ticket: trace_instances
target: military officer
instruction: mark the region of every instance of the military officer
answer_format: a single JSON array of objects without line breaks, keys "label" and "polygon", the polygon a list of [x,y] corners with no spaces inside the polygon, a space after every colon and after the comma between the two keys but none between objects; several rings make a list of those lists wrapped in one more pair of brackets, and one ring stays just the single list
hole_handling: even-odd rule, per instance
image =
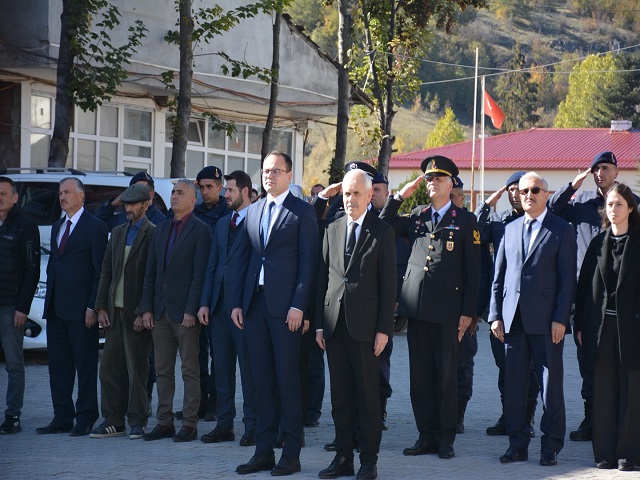
[{"label": "military officer", "polygon": [[453,445],[456,436],[457,410],[457,383],[456,378],[458,345],[470,324],[475,313],[480,281],[480,235],[475,215],[451,203],[450,196],[453,186],[453,179],[459,172],[453,161],[443,156],[429,156],[421,164],[431,205],[415,207],[410,216],[395,218],[401,203],[418,189],[420,178],[405,185],[399,193],[389,198],[379,217],[394,225],[397,235],[406,236],[413,246],[400,295],[398,313],[409,317],[407,339],[409,348],[411,399],[419,436],[414,446],[405,449],[403,453],[410,456],[434,453],[444,460],[455,456]]}]

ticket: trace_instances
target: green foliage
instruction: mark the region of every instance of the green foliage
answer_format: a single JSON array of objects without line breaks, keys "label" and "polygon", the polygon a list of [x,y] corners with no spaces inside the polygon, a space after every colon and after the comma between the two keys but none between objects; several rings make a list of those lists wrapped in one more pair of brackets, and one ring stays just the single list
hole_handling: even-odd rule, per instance
[{"label": "green foliage", "polygon": [[[75,0],[70,3],[70,9],[68,21],[71,28],[71,51],[75,59],[68,87],[74,103],[84,110],[96,111],[97,107],[115,95],[119,86],[128,76],[125,68],[148,31],[141,20],[137,20],[128,29],[127,41],[122,46],[117,46],[112,43],[110,32],[120,25],[120,14],[118,9],[107,0]],[[93,25],[97,31],[93,31]]]},{"label": "green foliage", "polygon": [[[430,199],[426,190],[426,186],[424,182],[420,182],[419,187],[412,196],[403,201],[399,209],[399,214],[408,214],[416,207],[422,205],[426,205],[430,203]],[[420,173],[414,173],[404,182],[400,184],[398,190],[408,183],[414,181],[419,176],[423,175]]]},{"label": "green foliage", "polygon": [[461,142],[465,140],[465,133],[457,119],[452,109],[449,107],[445,109],[445,115],[438,121],[434,129],[428,136],[423,147],[426,149]]}]

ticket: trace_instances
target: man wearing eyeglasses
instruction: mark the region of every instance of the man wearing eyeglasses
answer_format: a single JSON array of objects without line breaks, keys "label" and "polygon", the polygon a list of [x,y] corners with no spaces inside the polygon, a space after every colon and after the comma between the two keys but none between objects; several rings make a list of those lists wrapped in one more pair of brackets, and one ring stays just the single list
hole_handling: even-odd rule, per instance
[{"label": "man wearing eyeglasses", "polygon": [[418,189],[421,178],[409,183],[395,196],[388,199],[379,217],[394,226],[397,236],[406,237],[413,245],[399,299],[398,314],[408,317],[407,339],[409,348],[411,399],[419,436],[413,447],[405,448],[403,454],[411,456],[437,453],[444,460],[455,456],[453,445],[456,435],[457,413],[457,361],[458,345],[469,326],[475,313],[480,279],[480,236],[475,216],[469,212],[452,204],[450,197],[454,177],[460,173],[453,161],[443,156],[432,156],[425,159],[421,164],[431,204],[416,207],[409,217],[395,217],[402,202]]},{"label": "man wearing eyeglasses", "polygon": [[548,211],[546,205],[549,194],[547,182],[534,171],[522,176],[519,182],[519,193],[525,215],[507,225],[497,254],[489,318],[492,333],[505,345],[505,399],[504,408],[509,447],[500,458],[501,463],[527,461],[530,440],[526,415],[528,379],[532,358],[542,393],[543,413],[540,425],[542,431],[540,465],[552,466],[557,464],[557,454],[563,448],[566,425],[563,385],[563,347],[576,281],[576,250],[573,227]]},{"label": "man wearing eyeglasses", "polygon": [[[481,283],[477,314],[486,317],[491,295],[494,268],[494,258],[498,251],[500,243],[504,235],[505,226],[524,215],[519,189],[519,180],[527,172],[519,171],[512,174],[507,180],[505,186],[493,193],[480,205],[476,211],[481,237]],[[528,430],[531,437],[535,437],[534,423],[539,387],[533,366],[530,370],[527,408]],[[504,345],[490,332],[490,342],[495,363],[499,370],[498,379],[498,386],[502,406],[504,406]],[[486,434],[490,436],[502,436],[507,434],[504,416],[504,407],[501,408],[501,415],[496,423],[486,429]],[[500,212],[491,213],[491,208],[495,208],[496,204],[506,191],[511,208]]]},{"label": "man wearing eyeglasses", "polygon": [[[263,161],[262,180],[267,196],[249,207],[245,221],[247,234],[244,238],[244,248],[252,249],[247,265],[240,265],[238,271],[246,272],[246,276],[239,275],[229,293],[232,319],[238,328],[244,329],[258,398],[255,453],[248,463],[237,466],[236,473],[247,474],[270,469],[273,476],[290,475],[301,470],[299,458],[301,446],[303,422],[302,417],[299,360],[303,314],[308,307],[313,288],[319,253],[319,239],[317,222],[313,206],[291,194],[288,189],[292,176],[292,161],[288,154],[274,150]],[[273,444],[277,439],[279,427],[283,435],[283,453],[276,466],[274,457]]]}]

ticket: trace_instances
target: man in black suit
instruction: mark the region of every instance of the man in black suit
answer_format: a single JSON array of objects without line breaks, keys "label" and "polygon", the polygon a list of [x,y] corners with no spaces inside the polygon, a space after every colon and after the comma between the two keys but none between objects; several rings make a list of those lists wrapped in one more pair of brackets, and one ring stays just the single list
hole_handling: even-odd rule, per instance
[{"label": "man in black suit", "polygon": [[[88,435],[98,417],[97,382],[98,354],[98,332],[97,317],[94,310],[101,268],[108,237],[107,226],[84,209],[84,187],[81,181],[74,177],[68,177],[60,181],[59,200],[65,216],[53,224],[51,232],[51,251],[47,267],[47,290],[44,311],[47,321],[47,336],[50,382],[55,417],[48,426],[36,429],[39,434],[68,432],[73,436]],[[78,378],[78,397],[74,408],[72,397],[76,373]]]},{"label": "man in black suit", "polygon": [[[238,466],[236,471],[242,475],[268,469],[275,476],[289,475],[301,470],[299,456],[301,447],[303,419],[301,409],[301,398],[299,360],[303,314],[308,309],[314,283],[319,252],[317,220],[312,206],[290,193],[288,189],[292,176],[292,161],[288,154],[275,150],[263,160],[262,181],[268,196],[249,206],[246,219],[247,239],[243,248],[251,248],[249,263],[239,270],[246,273],[246,278],[239,278],[231,292],[232,318],[237,327],[245,329],[250,358],[259,400],[257,412],[256,445],[255,454],[248,463]],[[275,466],[273,447],[280,426],[284,441],[282,457]]]},{"label": "man in black suit", "polygon": [[[143,440],[154,440],[173,437],[174,442],[187,442],[197,438],[198,409],[200,402],[200,381],[198,357],[200,324],[196,318],[199,307],[206,264],[203,259],[208,257],[212,236],[211,229],[193,214],[196,198],[196,187],[190,180],[181,179],[174,186],[171,197],[171,205],[174,216],[160,223],[156,228],[147,261],[142,298],[136,313],[142,315],[145,328],[152,330],[158,393],[157,424],[153,431],[144,435]],[[182,429],[176,434],[174,424],[173,402],[175,391],[175,363],[178,350],[182,363],[182,374],[184,389]]]},{"label": "man in black suit", "polygon": [[457,413],[457,361],[458,345],[475,315],[480,279],[480,236],[474,215],[452,204],[450,197],[454,177],[458,175],[458,167],[449,159],[440,155],[425,158],[421,165],[431,204],[416,207],[409,217],[396,217],[401,202],[417,190],[421,177],[409,183],[394,197],[389,198],[379,217],[393,224],[397,235],[406,236],[413,245],[399,300],[398,314],[408,316],[407,338],[409,349],[412,406],[420,435],[414,446],[404,449],[404,455],[421,455],[435,452],[441,459],[450,459],[455,455],[453,445],[456,435]]},{"label": "man in black suit", "polygon": [[362,170],[353,170],[346,174],[342,184],[344,206],[346,215],[329,225],[324,237],[316,302],[317,342],[327,353],[331,379],[332,412],[336,431],[336,456],[330,466],[319,473],[320,478],[333,478],[344,475],[353,475],[353,443],[356,421],[353,417],[354,403],[358,418],[361,467],[357,479],[375,479],[377,475],[377,456],[381,439],[382,424],[371,419],[381,418],[379,384],[379,357],[393,333],[394,296],[388,294],[394,290],[396,279],[395,236],[392,228],[368,211],[372,193],[371,178]]},{"label": "man in black suit", "polygon": [[217,224],[207,266],[198,317],[201,324],[208,326],[209,340],[214,360],[217,397],[217,426],[209,433],[202,436],[201,441],[205,443],[216,443],[235,440],[233,422],[236,415],[235,402],[236,380],[236,361],[239,363],[243,395],[243,421],[245,425],[245,432],[240,441],[241,446],[255,445],[256,412],[257,400],[254,381],[249,362],[249,354],[244,330],[237,329],[231,319],[230,292],[235,281],[235,276],[243,274],[239,265],[246,265],[250,252],[248,248],[240,248],[246,235],[245,220],[250,201],[252,180],[244,171],[235,171],[225,176],[226,186],[225,198],[228,207],[233,213],[222,218]]}]

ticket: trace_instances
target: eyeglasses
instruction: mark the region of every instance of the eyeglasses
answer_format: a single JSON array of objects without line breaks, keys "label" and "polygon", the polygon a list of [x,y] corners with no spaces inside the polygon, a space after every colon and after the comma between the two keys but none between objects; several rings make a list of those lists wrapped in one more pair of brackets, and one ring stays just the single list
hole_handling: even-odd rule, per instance
[{"label": "eyeglasses", "polygon": [[261,171],[262,175],[267,176],[271,175],[272,174],[277,177],[278,176],[283,173],[287,173],[289,171],[281,169],[275,168],[273,169],[262,169]]},{"label": "eyeglasses", "polygon": [[533,188],[528,188],[520,189],[519,193],[520,193],[521,196],[525,196],[530,192],[534,195],[536,195],[542,191],[546,191],[539,187],[531,187]]}]

